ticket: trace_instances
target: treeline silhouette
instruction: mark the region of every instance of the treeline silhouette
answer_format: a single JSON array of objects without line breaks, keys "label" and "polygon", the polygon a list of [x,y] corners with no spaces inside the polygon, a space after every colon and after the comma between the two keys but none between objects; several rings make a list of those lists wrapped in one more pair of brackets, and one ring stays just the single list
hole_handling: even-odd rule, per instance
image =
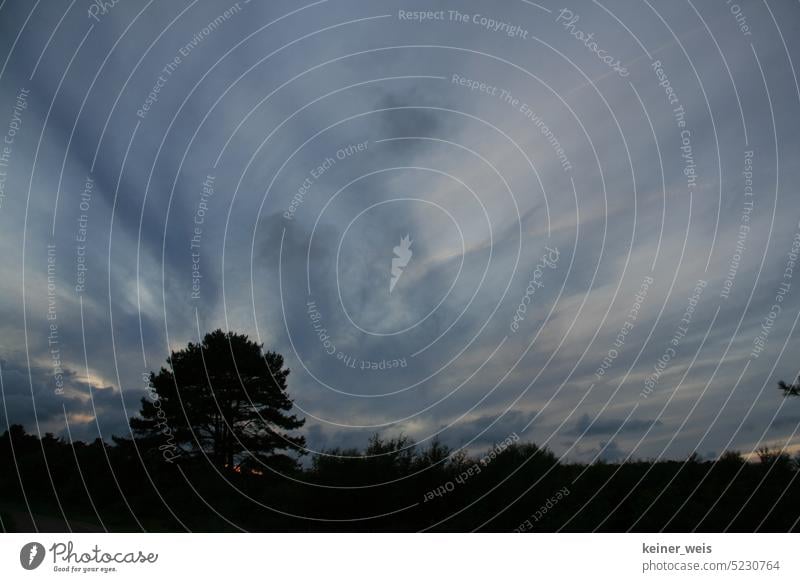
[{"label": "treeline silhouette", "polygon": [[661,531],[795,531],[800,515],[798,461],[784,454],[761,451],[760,462],[746,462],[737,453],[727,453],[714,462],[693,457],[683,461],[576,464],[558,462],[553,454],[532,444],[513,443],[474,458],[452,452],[438,441],[419,449],[406,438],[388,439],[374,437],[364,451],[328,451],[332,456],[316,456],[311,465],[277,473],[228,471],[199,458],[169,464],[157,456],[141,456],[131,440],[112,446],[100,441],[70,443],[49,434],[39,439],[16,424],[0,436],[0,513],[5,531],[30,530],[29,507],[42,531],[67,530],[66,519],[75,531],[235,531],[240,528],[249,531],[414,531],[430,528],[435,531]]},{"label": "treeline silhouette", "polygon": [[[372,437],[363,449],[331,449],[302,459],[305,439],[296,433],[305,422],[292,413],[283,358],[241,335],[216,331],[206,335],[202,342],[172,353],[165,367],[150,376],[150,386],[138,416],[131,420],[132,438],[113,437],[113,442],[71,442],[50,434],[35,436],[14,424],[0,436],[0,527],[6,531],[475,531],[709,531],[790,531],[799,529],[800,458],[762,448],[756,462],[748,462],[737,452],[727,452],[713,462],[694,455],[685,460],[574,463],[560,462],[551,451],[522,441],[514,434],[478,455],[453,450],[436,440],[419,447],[407,437]],[[796,395],[798,384],[780,384],[786,396]]]}]

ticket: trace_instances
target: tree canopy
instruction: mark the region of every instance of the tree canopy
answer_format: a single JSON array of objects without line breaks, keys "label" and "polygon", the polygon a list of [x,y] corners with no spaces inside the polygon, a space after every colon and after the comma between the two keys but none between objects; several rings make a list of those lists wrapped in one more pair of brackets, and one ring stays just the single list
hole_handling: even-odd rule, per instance
[{"label": "tree canopy", "polygon": [[293,430],[302,427],[306,421],[290,413],[294,403],[287,394],[287,378],[289,373],[280,354],[263,350],[263,346],[250,340],[247,335],[218,330],[205,334],[201,343],[190,343],[183,349],[172,352],[165,367],[150,376],[150,394],[142,399],[140,416],[131,419],[131,426],[137,438],[157,445],[170,460],[206,456],[219,466],[240,472],[244,469],[256,471],[265,465],[278,468],[295,466],[305,444],[304,437],[291,434]]},{"label": "tree canopy", "polygon": [[778,386],[783,392],[785,397],[788,396],[800,396],[800,376],[793,384],[788,384],[782,380],[778,382]]}]

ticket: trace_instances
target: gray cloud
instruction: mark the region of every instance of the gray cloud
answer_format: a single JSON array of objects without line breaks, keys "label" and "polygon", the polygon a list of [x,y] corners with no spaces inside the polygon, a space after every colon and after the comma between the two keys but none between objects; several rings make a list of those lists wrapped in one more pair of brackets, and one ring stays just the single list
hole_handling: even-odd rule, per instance
[{"label": "gray cloud", "polygon": [[[799,63],[794,45],[796,6],[771,6],[788,46],[788,56],[766,9],[747,6],[753,46],[724,7],[697,7],[714,35],[713,40],[693,11],[658,5],[669,30],[649,6],[604,2],[662,65],[685,111],[698,181],[690,195],[676,115],[646,53],[619,23],[596,5],[574,6],[580,25],[629,69],[629,76],[620,78],[548,13],[527,3],[463,2],[458,9],[524,28],[526,39],[473,23],[399,21],[397,4],[387,2],[320,4],[257,30],[299,6],[282,1],[248,4],[183,57],[143,119],[136,114],[163,68],[231,3],[200,3],[164,29],[186,6],[150,8],[128,29],[141,7],[120,3],[96,23],[61,84],[63,72],[91,24],[82,8],[69,12],[45,53],[41,53],[60,17],[58,10],[36,9],[12,53],[0,84],[0,138],[5,134],[20,87],[32,91],[7,172],[0,215],[0,323],[3,384],[9,422],[32,423],[31,380],[40,422],[63,431],[63,408],[87,419],[86,363],[103,433],[126,431],[120,393],[132,412],[142,392],[140,373],[160,366],[170,351],[214,326],[243,330],[287,356],[295,401],[309,416],[309,441],[314,447],[361,446],[372,432],[408,434],[421,441],[448,425],[441,437],[458,447],[485,430],[475,444],[482,447],[534,421],[522,438],[567,449],[555,436],[582,436],[572,454],[620,458],[623,447],[636,456],[684,458],[691,450],[744,450],[795,439],[794,403],[780,400],[774,382],[794,377],[796,288],[785,294],[778,316],[768,319],[785,274],[800,215],[796,196],[798,139],[793,128],[799,96],[788,57]],[[56,399],[47,385],[47,244],[55,244],[59,342],[75,397]],[[546,245],[560,249],[559,265],[546,270],[517,333],[509,328]],[[216,179],[200,231],[200,298],[192,300],[194,223],[206,175]],[[0,57],[3,62],[31,7],[7,2],[0,17]],[[392,296],[387,293],[393,248],[406,233],[414,239],[414,254]],[[82,214],[88,214],[87,290],[76,294],[76,233]],[[744,151],[753,150],[753,207],[742,244]],[[655,279],[623,344],[614,346],[645,276]],[[313,299],[338,353],[326,354],[307,313]],[[709,282],[680,340],[672,345],[697,280]],[[336,161],[312,180],[291,221],[283,216],[299,189],[328,158]],[[404,367],[370,371],[346,366],[338,352],[363,364],[405,359]],[[648,398],[641,390],[668,349],[675,349]],[[81,209],[80,193],[90,170],[98,189],[88,210]],[[453,83],[453,74],[498,88],[498,94]],[[762,355],[752,355],[765,321],[770,323]],[[74,433],[92,436],[93,422],[76,421]],[[365,142],[366,150],[338,158],[338,151]],[[613,348],[613,362],[602,377],[595,372]],[[556,149],[562,147],[573,169],[565,172]],[[730,296],[720,294],[735,262]],[[251,33],[255,34],[218,64],[217,60]],[[430,10],[454,9],[443,2],[428,2]],[[387,336],[424,318],[407,333]],[[419,198],[434,204],[388,201]]]},{"label": "gray cloud", "polygon": [[635,433],[642,433],[648,429],[655,426],[660,426],[662,423],[658,421],[643,419],[631,419],[625,422],[625,419],[617,419],[603,418],[594,420],[590,418],[588,414],[584,414],[578,419],[573,428],[569,430],[566,434],[589,437],[593,436]]}]

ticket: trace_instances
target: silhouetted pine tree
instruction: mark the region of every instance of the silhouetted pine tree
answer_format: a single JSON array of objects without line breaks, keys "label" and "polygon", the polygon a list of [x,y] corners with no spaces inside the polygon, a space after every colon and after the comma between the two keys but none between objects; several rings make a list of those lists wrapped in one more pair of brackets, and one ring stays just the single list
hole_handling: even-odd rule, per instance
[{"label": "silhouetted pine tree", "polygon": [[167,361],[167,367],[150,377],[151,394],[143,399],[139,418],[133,417],[130,422],[136,436],[151,446],[158,446],[166,456],[183,458],[207,455],[218,465],[240,472],[244,469],[254,469],[262,463],[285,469],[297,466],[296,459],[278,451],[300,452],[305,443],[304,437],[292,435],[288,432],[303,426],[306,421],[288,413],[294,404],[287,394],[287,377],[290,371],[284,368],[284,357],[274,352],[263,352],[263,347],[241,334],[217,330],[206,335],[201,344],[189,343],[185,349],[173,352]]}]

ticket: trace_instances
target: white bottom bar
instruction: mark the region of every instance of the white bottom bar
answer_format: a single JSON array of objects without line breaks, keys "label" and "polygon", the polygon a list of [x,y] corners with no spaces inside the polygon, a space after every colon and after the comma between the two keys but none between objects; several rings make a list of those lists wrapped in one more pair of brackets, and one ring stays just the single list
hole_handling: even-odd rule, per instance
[{"label": "white bottom bar", "polygon": [[[299,580],[357,582],[459,581],[570,580],[635,580],[658,579],[681,580],[798,580],[797,536],[788,534],[426,534],[5,534],[0,535],[0,580],[97,579],[121,581],[162,580],[179,575],[184,580]],[[27,571],[21,563],[39,563],[37,568]],[[30,549],[32,542],[40,544],[35,551]]]}]

